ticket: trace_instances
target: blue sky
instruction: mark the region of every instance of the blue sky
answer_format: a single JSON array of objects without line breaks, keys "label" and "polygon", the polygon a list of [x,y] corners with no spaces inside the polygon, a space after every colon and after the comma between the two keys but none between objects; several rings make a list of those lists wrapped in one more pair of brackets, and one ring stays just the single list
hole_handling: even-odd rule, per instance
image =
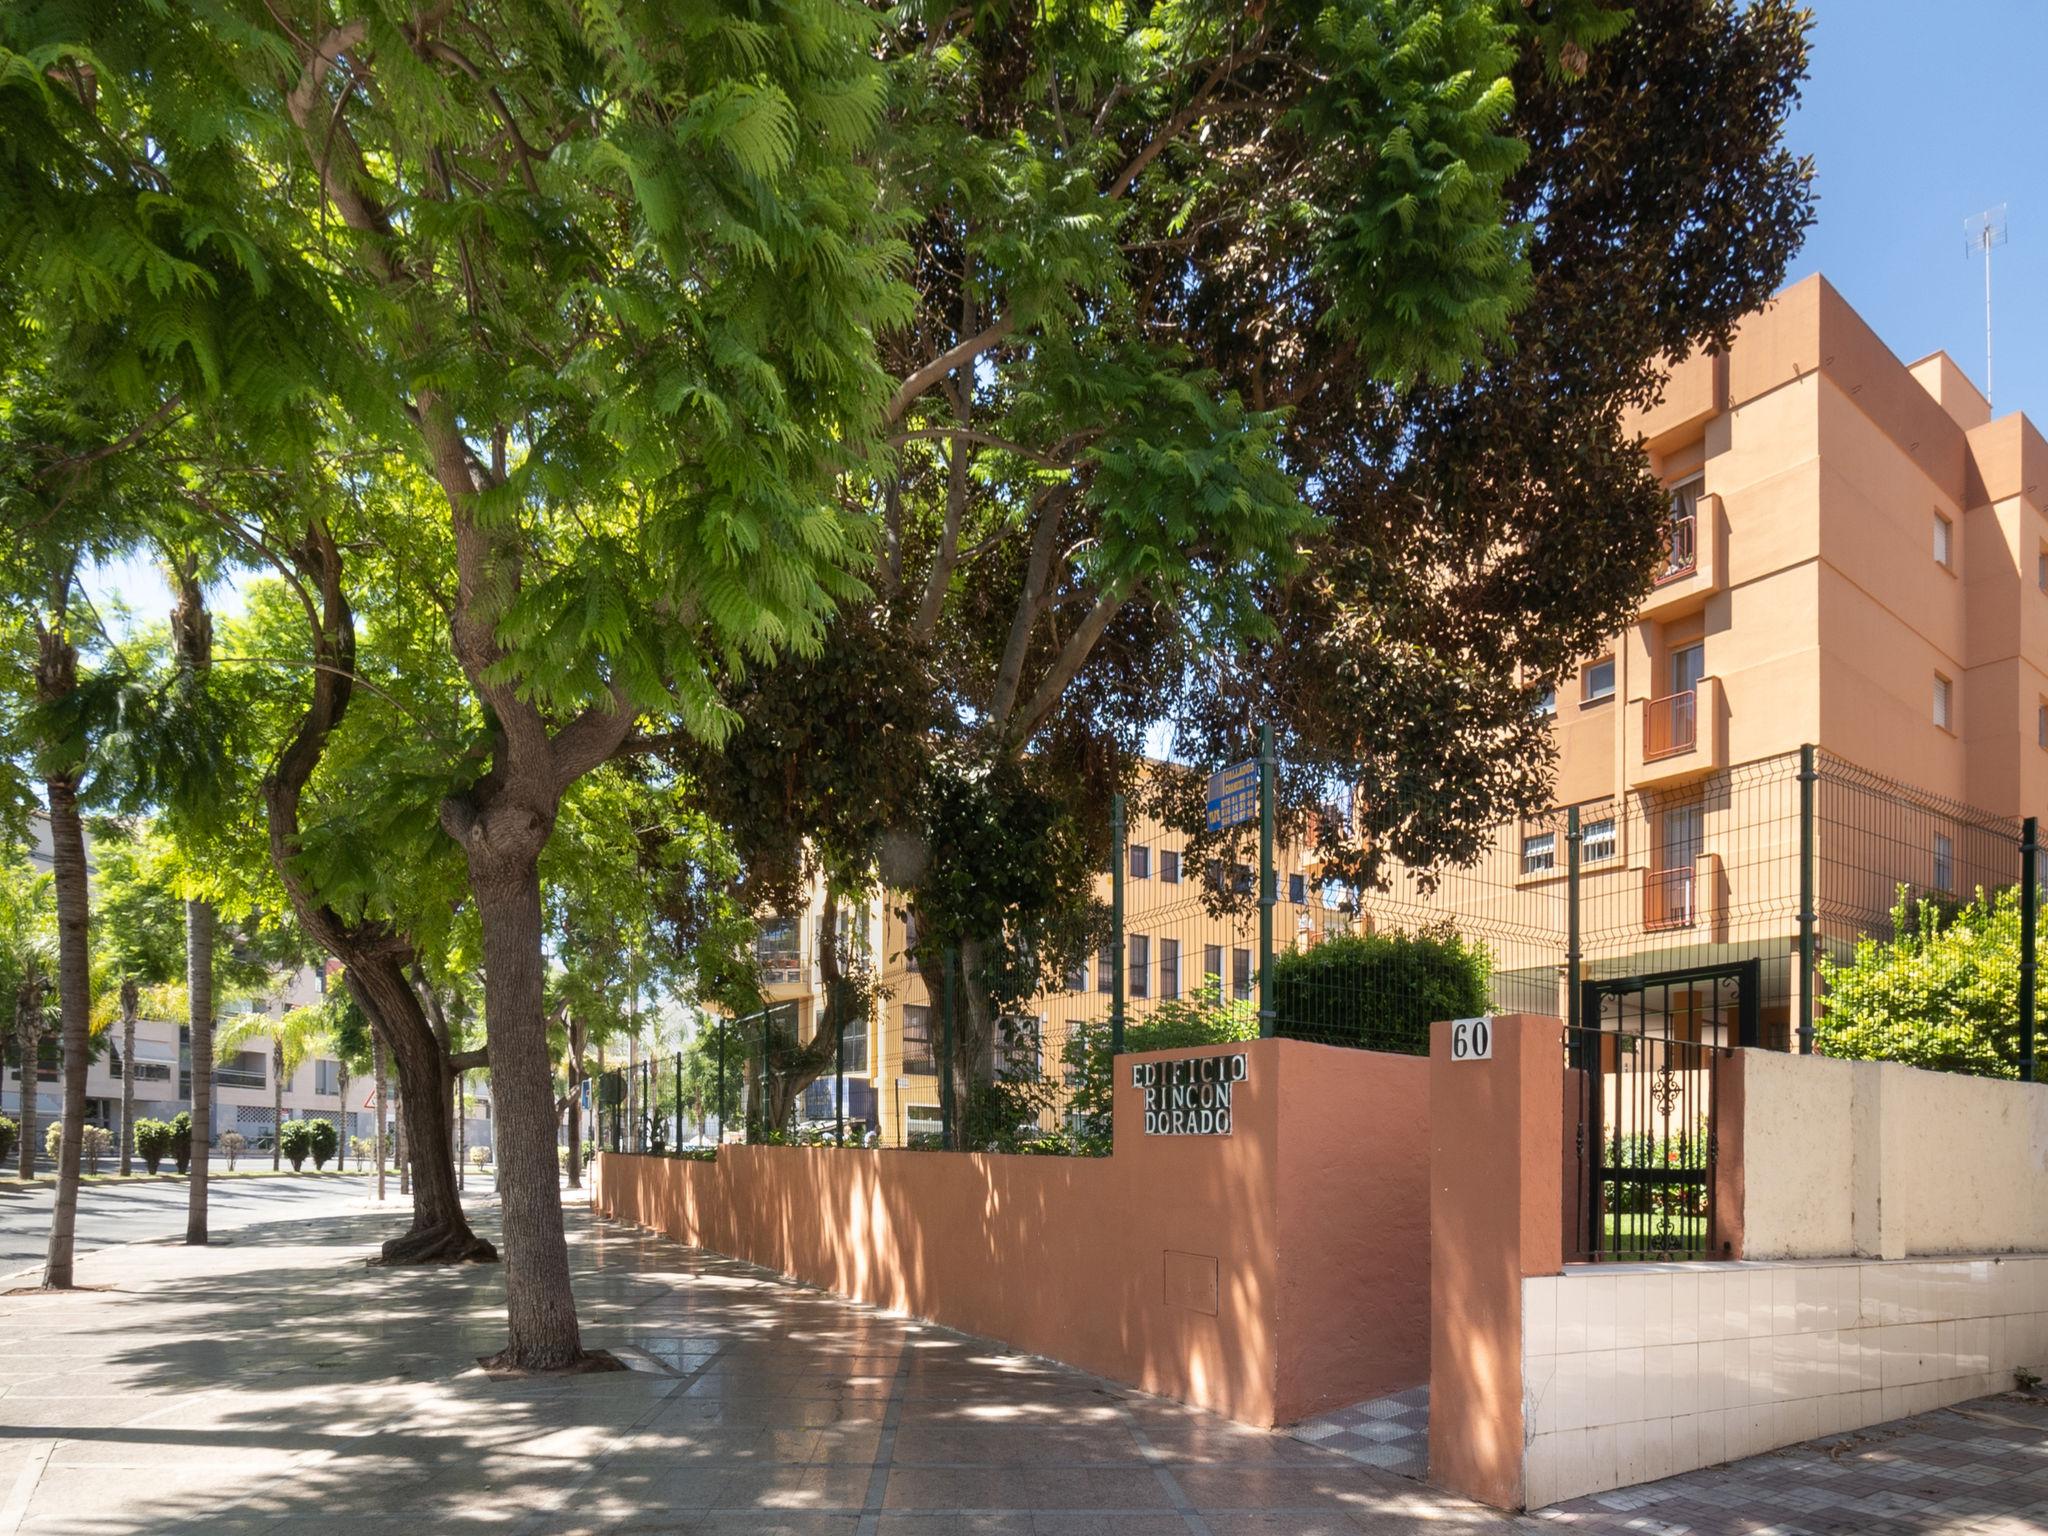
[{"label": "blue sky", "polygon": [[[1816,161],[1819,218],[1789,276],[1792,281],[1822,271],[1904,361],[1945,348],[1981,388],[1985,380],[1983,266],[1965,254],[1962,220],[1996,203],[2007,203],[2010,240],[1994,253],[1995,409],[2020,409],[2048,423],[2048,157],[2043,156],[2038,74],[2048,54],[2048,0],[1817,0],[1812,75],[1787,138]],[[148,560],[108,567],[88,583],[96,593],[118,593],[142,619],[167,614],[170,595]],[[216,604],[233,608],[234,596],[223,591]]]},{"label": "blue sky", "polygon": [[1822,272],[1904,361],[1944,348],[1982,389],[1985,369],[1983,263],[1964,254],[1963,219],[1997,203],[2008,204],[2009,243],[1993,252],[1994,408],[1998,415],[2016,409],[2048,421],[2048,161],[2043,161],[2040,72],[2048,51],[2048,4],[2030,0],[1817,0],[1811,76],[1788,140],[1816,160],[1818,219],[1790,277]]}]

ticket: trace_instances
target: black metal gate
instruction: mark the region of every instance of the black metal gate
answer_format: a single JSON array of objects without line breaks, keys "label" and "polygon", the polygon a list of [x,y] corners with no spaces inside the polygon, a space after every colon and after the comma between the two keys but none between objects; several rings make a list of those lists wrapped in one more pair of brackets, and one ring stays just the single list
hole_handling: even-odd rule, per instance
[{"label": "black metal gate", "polygon": [[1583,983],[1579,1024],[1566,1030],[1568,1121],[1576,1120],[1567,1168],[1567,1253],[1574,1260],[1643,1261],[1718,1257],[1713,1244],[1714,1105],[1715,1063],[1734,1047],[1758,1041],[1758,959],[1717,966]]}]

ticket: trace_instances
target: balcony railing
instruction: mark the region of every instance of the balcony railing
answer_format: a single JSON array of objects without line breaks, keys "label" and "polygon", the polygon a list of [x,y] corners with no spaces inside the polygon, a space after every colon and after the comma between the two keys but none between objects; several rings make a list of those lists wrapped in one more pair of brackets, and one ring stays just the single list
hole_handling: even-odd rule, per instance
[{"label": "balcony railing", "polygon": [[[150,1081],[168,1082],[170,1078],[170,1062],[139,1060],[134,1065],[134,1080],[139,1082]],[[110,1061],[110,1075],[117,1080],[124,1076],[124,1065],[117,1056]]]},{"label": "balcony railing", "polygon": [[1666,554],[1664,563],[1656,579],[1659,585],[1690,575],[1697,569],[1697,515],[1691,512],[1669,518],[1666,523]]},{"label": "balcony railing", "polygon": [[1697,690],[1686,691],[1645,701],[1643,758],[1650,761],[1692,751],[1697,743]]},{"label": "balcony railing", "polygon": [[1645,928],[1651,931],[1692,928],[1697,921],[1697,862],[1664,869],[1654,869],[1645,872]]},{"label": "balcony railing", "polygon": [[267,1085],[267,1074],[263,1071],[216,1065],[212,1073],[212,1082],[218,1087],[261,1089]]}]

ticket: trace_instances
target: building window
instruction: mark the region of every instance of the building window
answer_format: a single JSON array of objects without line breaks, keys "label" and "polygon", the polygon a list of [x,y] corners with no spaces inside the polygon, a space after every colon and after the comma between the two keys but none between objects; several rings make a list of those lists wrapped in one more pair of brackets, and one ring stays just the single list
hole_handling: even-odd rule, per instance
[{"label": "building window", "polygon": [[1232,952],[1232,988],[1234,996],[1241,1001],[1252,997],[1252,951],[1248,948],[1234,948]]},{"label": "building window", "polygon": [[906,971],[913,972],[919,971],[919,962],[916,952],[921,940],[921,926],[915,909],[905,909],[901,914],[904,924],[904,958]]},{"label": "building window", "polygon": [[995,1067],[999,1077],[1011,1081],[1036,1081],[1042,1074],[1042,1020],[1036,1017],[1008,1015],[999,1020],[995,1056]]},{"label": "building window", "polygon": [[1181,854],[1175,850],[1161,849],[1159,857],[1159,878],[1165,883],[1179,883],[1181,878]]},{"label": "building window", "polygon": [[761,981],[765,984],[785,984],[801,980],[801,955],[800,932],[795,920],[777,916],[763,924],[756,939],[755,950]]},{"label": "building window", "polygon": [[2044,701],[2037,705],[2037,743],[2043,750],[2048,750],[2048,701]]},{"label": "building window", "polygon": [[1937,673],[1934,677],[1932,711],[1933,723],[1945,731],[1954,731],[1953,686],[1951,680]]},{"label": "building window", "polygon": [[1209,944],[1204,946],[1203,976],[1203,986],[1205,990],[1213,986],[1219,1005],[1224,999],[1224,971],[1223,948],[1220,944]]},{"label": "building window", "polygon": [[906,1135],[908,1142],[914,1145],[922,1143],[935,1143],[943,1139],[943,1119],[940,1107],[932,1105],[906,1105]]},{"label": "building window", "polygon": [[1288,878],[1288,900],[1297,905],[1306,904],[1306,886],[1305,875],[1301,873],[1292,873]]},{"label": "building window", "polygon": [[864,1009],[845,1021],[841,1030],[841,1044],[837,1059],[843,1061],[845,1073],[866,1075],[870,1068],[869,1019]]},{"label": "building window", "polygon": [[1162,937],[1160,941],[1159,968],[1159,996],[1168,999],[1177,998],[1180,994],[1180,944],[1177,939]]},{"label": "building window", "polygon": [[1524,875],[1549,872],[1555,870],[1556,836],[1554,832],[1524,835],[1522,846],[1522,867]]},{"label": "building window", "polygon": [[1935,889],[1944,892],[1952,892],[1955,887],[1954,841],[1948,834],[1935,833],[1933,843],[1933,884]]},{"label": "building window", "polygon": [[901,1071],[907,1075],[932,1075],[935,1071],[935,1057],[933,1047],[933,1011],[929,1006],[905,1004],[903,1012],[902,1050]]},{"label": "building window", "polygon": [[1534,715],[1540,719],[1550,719],[1556,716],[1556,691],[1553,687],[1543,690],[1538,697],[1533,709]]},{"label": "building window", "polygon": [[1953,541],[1953,524],[1951,519],[1937,511],[1933,515],[1933,550],[1936,563],[1945,568],[1953,569],[1954,560]]},{"label": "building window", "polygon": [[2043,592],[2048,592],[2048,543],[2043,543],[2037,554],[2037,585]]},{"label": "building window", "polygon": [[1581,859],[1587,863],[1598,862],[1613,858],[1617,850],[1616,823],[1612,817],[1584,823],[1581,830]]},{"label": "building window", "polygon": [[327,1059],[315,1060],[315,1095],[339,1094],[341,1090],[341,1077],[340,1064],[337,1060]]},{"label": "building window", "polygon": [[1149,996],[1150,943],[1148,935],[1132,934],[1128,936],[1129,954],[1128,981],[1128,996],[1140,998]]},{"label": "building window", "polygon": [[1114,991],[1114,971],[1116,963],[1116,952],[1113,944],[1105,944],[1100,948],[1097,958],[1097,992],[1107,995]]},{"label": "building window", "polygon": [[1130,879],[1146,879],[1150,877],[1151,865],[1151,851],[1148,845],[1136,844],[1130,846],[1128,863]]},{"label": "building window", "polygon": [[1582,703],[1593,703],[1613,698],[1616,688],[1616,664],[1614,658],[1608,657],[1589,664],[1582,673]]},{"label": "building window", "polygon": [[1074,992],[1087,992],[1089,985],[1089,959],[1084,955],[1075,964],[1069,972],[1066,980],[1067,990]]}]

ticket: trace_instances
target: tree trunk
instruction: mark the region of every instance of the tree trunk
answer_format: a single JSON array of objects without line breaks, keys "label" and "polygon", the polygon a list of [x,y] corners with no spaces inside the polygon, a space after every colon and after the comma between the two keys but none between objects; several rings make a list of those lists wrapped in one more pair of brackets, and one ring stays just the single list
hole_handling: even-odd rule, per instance
[{"label": "tree trunk", "polygon": [[467,841],[469,877],[482,925],[489,1063],[497,1112],[498,1185],[508,1262],[506,1268],[509,1341],[496,1363],[515,1369],[542,1371],[568,1369],[584,1360],[568,1261],[554,1142],[555,1117],[544,1000],[543,927],[536,848],[519,847],[494,857],[489,827]]},{"label": "tree trunk", "polygon": [[376,1198],[380,1203],[386,1199],[386,1159],[384,1143],[387,1111],[385,1058],[382,1041],[373,1033],[373,1066],[375,1082],[375,1131],[373,1139],[376,1159]]},{"label": "tree trunk", "polygon": [[123,1087],[122,1094],[120,1175],[124,1178],[132,1175],[133,1126],[134,1122],[135,1032],[139,1001],[137,984],[132,977],[123,977],[120,989],[122,1032]]},{"label": "tree trunk", "polygon": [[208,1182],[212,1136],[214,1028],[214,958],[216,919],[212,905],[202,901],[186,902],[188,1025],[191,1094],[187,1245],[205,1245],[208,1241]]},{"label": "tree trunk", "polygon": [[400,1192],[414,1197],[414,1221],[410,1232],[384,1243],[382,1263],[489,1262],[498,1258],[496,1249],[473,1232],[463,1211],[452,1159],[447,1154],[450,1131],[442,1118],[447,1112],[446,1057],[421,1011],[419,1000],[402,967],[389,955],[368,957],[345,972],[357,1001],[390,1054],[398,1076],[397,1115]]},{"label": "tree trunk", "polygon": [[284,1089],[284,1053],[281,1039],[274,1039],[272,1069],[274,1104],[273,1109],[274,1132],[273,1137],[273,1172],[281,1171],[282,1155],[282,1131],[285,1120],[283,1103]]},{"label": "tree trunk", "polygon": [[455,1073],[453,1104],[455,1143],[454,1154],[457,1172],[458,1189],[466,1192],[466,1123],[463,1110],[466,1084],[466,1071]]},{"label": "tree trunk", "polygon": [[46,780],[58,922],[59,957],[58,986],[63,1054],[63,1116],[55,1200],[43,1283],[48,1288],[71,1288],[74,1278],[73,1253],[86,1101],[90,1002],[89,901],[87,868],[75,777],[55,774]]},{"label": "tree trunk", "polygon": [[581,1020],[572,1015],[568,1021],[569,1065],[567,1182],[571,1189],[582,1189],[581,1165],[582,1133],[583,1061],[585,1026]]},{"label": "tree trunk", "polygon": [[17,1048],[21,1058],[21,1099],[19,1173],[24,1181],[33,1181],[38,1144],[37,1130],[41,1031],[46,989],[38,984],[31,989],[25,986],[23,1000],[17,1011]]}]

